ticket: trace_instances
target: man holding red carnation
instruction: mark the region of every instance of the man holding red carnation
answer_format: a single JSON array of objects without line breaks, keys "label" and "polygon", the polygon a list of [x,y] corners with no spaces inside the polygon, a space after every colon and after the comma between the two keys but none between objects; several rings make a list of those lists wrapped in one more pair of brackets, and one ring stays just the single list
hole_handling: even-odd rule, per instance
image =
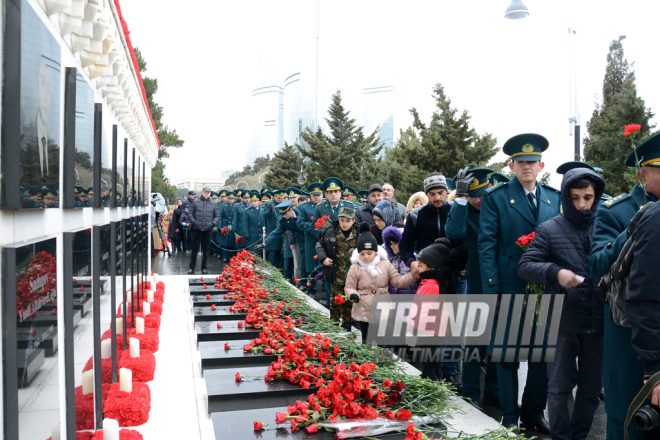
[{"label": "man holding red carnation", "polygon": [[[482,201],[480,219],[478,249],[482,273],[483,294],[513,295],[507,309],[500,310],[498,319],[507,319],[508,324],[503,341],[508,341],[512,318],[524,323],[524,316],[513,318],[514,295],[525,295],[527,283],[518,276],[517,267],[523,251],[516,243],[519,237],[531,233],[541,223],[559,214],[562,199],[558,190],[537,181],[538,174],[543,170],[542,153],[547,149],[549,144],[546,138],[537,134],[521,134],[508,139],[502,150],[511,157],[510,169],[516,174],[509,182],[499,184],[486,191]],[[492,342],[488,349],[493,359],[502,359],[497,364],[498,379],[503,425],[507,427],[517,427],[519,419],[525,427],[549,435],[549,424],[543,417],[546,404],[548,379],[546,362],[528,362],[528,373],[521,406],[518,405],[518,362],[526,360],[525,352],[531,353],[530,346],[510,345],[494,346]],[[524,325],[519,325],[516,341],[520,340]],[[531,342],[535,340],[535,331],[532,331]]]}]

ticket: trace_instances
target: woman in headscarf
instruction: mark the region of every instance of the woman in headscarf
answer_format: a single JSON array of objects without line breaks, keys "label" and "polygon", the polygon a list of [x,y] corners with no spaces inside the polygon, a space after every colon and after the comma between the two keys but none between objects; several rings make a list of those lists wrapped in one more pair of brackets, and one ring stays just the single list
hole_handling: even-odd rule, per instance
[{"label": "woman in headscarf", "polygon": [[424,192],[420,191],[412,195],[409,200],[406,207],[406,218],[410,211],[416,208],[424,205],[428,203],[428,198]]},{"label": "woman in headscarf", "polygon": [[373,217],[375,225],[371,226],[371,232],[377,240],[378,245],[383,245],[382,231],[389,226],[395,226],[403,228],[403,224],[399,222],[395,222],[395,209],[392,204],[392,203],[386,200],[381,200],[373,210]]}]

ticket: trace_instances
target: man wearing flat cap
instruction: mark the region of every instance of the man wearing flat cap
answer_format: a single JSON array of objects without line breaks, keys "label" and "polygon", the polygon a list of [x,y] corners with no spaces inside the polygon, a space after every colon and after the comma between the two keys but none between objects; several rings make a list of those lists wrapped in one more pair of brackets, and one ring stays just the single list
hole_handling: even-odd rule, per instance
[{"label": "man wearing flat cap", "polygon": [[188,274],[193,274],[196,266],[197,254],[201,244],[202,252],[202,262],[201,264],[202,274],[208,274],[207,261],[210,250],[210,243],[212,231],[219,219],[219,213],[217,205],[211,198],[211,189],[206,185],[202,190],[202,194],[199,199],[195,200],[190,207],[188,215],[193,227],[194,241]]}]

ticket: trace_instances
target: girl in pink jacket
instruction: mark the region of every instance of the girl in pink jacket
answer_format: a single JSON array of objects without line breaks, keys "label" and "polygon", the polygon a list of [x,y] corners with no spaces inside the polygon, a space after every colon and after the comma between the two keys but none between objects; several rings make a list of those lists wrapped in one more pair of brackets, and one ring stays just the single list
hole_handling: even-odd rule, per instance
[{"label": "girl in pink jacket", "polygon": [[390,284],[399,288],[405,288],[416,282],[417,278],[411,273],[402,276],[389,261],[385,249],[377,245],[376,239],[369,230],[369,224],[363,223],[360,227],[360,232],[357,242],[357,246],[351,258],[351,266],[346,279],[344,292],[353,303],[352,316],[362,333],[362,342],[365,343],[368,330],[371,311],[371,306],[374,294],[388,294],[388,288]]}]

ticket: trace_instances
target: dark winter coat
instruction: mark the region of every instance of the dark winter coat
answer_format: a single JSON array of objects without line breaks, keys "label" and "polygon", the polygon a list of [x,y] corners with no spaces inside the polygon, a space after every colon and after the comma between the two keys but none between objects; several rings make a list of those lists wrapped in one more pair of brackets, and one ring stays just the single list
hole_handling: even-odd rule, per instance
[{"label": "dark winter coat", "polygon": [[[560,326],[560,330],[580,333],[599,333],[603,331],[603,314],[604,304],[599,292],[598,280],[590,274],[588,257],[591,251],[591,244],[595,228],[596,212],[599,206],[598,202],[604,190],[604,182],[595,172],[582,168],[571,170],[564,175],[561,189],[563,213],[542,223],[537,227],[535,236],[528,248],[523,254],[518,265],[518,275],[525,280],[546,284],[546,294],[565,294]],[[570,197],[570,184],[582,178],[589,178],[596,182],[595,201],[590,211],[581,213],[575,209]],[[560,269],[568,269],[586,279],[578,286],[567,290],[558,283],[557,276]]]},{"label": "dark winter coat", "polygon": [[173,239],[177,239],[177,229],[181,230],[180,220],[182,213],[180,206],[172,212],[172,217],[169,224],[168,229],[168,238]]},{"label": "dark winter coat", "polygon": [[189,216],[194,230],[209,231],[213,229],[219,220],[219,211],[216,203],[210,198],[207,199],[201,196],[192,203],[189,209]]},{"label": "dark winter coat", "polygon": [[[434,243],[437,238],[446,237],[445,226],[452,202],[447,201],[439,208],[435,208],[430,202],[411,211],[407,218],[402,238],[399,247],[402,259],[409,267],[412,262],[416,260],[415,253]],[[465,269],[468,255],[467,249],[463,244],[462,240],[451,240],[452,244],[451,252],[450,265],[451,271],[460,271]]]},{"label": "dark winter coat", "polygon": [[660,371],[660,327],[658,317],[660,313],[660,293],[658,289],[657,271],[660,266],[660,255],[658,251],[660,247],[660,202],[655,202],[642,216],[635,230],[634,258],[630,274],[629,297],[625,305],[625,311],[632,326],[632,345],[643,365],[645,374],[652,375]]},{"label": "dark winter coat", "polygon": [[[373,211],[375,207],[371,202],[367,202],[366,204],[357,208],[355,213],[356,223],[362,223],[366,222],[370,225],[375,225],[373,218]],[[402,222],[402,219],[400,215],[398,210],[393,207],[395,215],[394,222]]]}]

